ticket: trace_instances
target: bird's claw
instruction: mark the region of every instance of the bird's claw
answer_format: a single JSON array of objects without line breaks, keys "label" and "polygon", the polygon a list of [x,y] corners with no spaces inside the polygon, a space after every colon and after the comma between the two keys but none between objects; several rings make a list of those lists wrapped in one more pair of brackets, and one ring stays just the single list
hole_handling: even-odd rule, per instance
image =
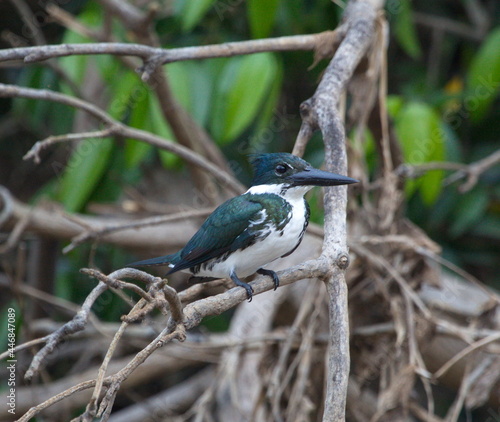
[{"label": "bird's claw", "polygon": [[253,297],[253,292],[254,294],[253,288],[247,283],[246,283],[239,279],[237,275],[233,272],[230,275],[230,277],[234,283],[238,286],[243,287],[246,291],[247,297],[249,302],[251,302]]},{"label": "bird's claw", "polygon": [[259,274],[268,276],[272,278],[274,286],[274,290],[275,290],[279,287],[279,283],[280,283],[278,275],[274,271],[262,268],[261,268],[256,272]]},{"label": "bird's claw", "polygon": [[248,302],[251,302],[253,297],[253,292],[254,292],[252,287],[251,286],[247,284],[246,286],[242,286],[245,288],[247,294]]}]

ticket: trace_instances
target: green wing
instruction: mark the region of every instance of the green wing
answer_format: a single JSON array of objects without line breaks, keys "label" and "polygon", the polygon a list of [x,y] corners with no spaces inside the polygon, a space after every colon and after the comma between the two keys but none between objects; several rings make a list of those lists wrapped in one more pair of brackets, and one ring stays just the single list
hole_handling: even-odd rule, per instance
[{"label": "green wing", "polygon": [[247,196],[243,195],[231,199],[219,206],[207,219],[196,234],[192,237],[180,254],[180,259],[168,273],[172,273],[184,269],[193,267],[229,252],[235,251],[249,246],[254,243],[258,227],[249,228],[249,222],[259,220],[263,206],[258,202],[251,201]]}]

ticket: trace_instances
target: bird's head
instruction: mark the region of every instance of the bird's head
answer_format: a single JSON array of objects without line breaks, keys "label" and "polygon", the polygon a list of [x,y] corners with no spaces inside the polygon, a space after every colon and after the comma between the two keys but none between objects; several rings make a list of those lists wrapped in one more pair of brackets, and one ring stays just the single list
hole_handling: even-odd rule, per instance
[{"label": "bird's head", "polygon": [[252,181],[252,187],[263,185],[274,185],[279,186],[285,190],[296,187],[330,186],[334,186],[355,183],[358,181],[349,177],[316,169],[303,159],[288,153],[268,153],[266,154],[255,154],[251,156],[251,163],[254,169],[254,177]]}]

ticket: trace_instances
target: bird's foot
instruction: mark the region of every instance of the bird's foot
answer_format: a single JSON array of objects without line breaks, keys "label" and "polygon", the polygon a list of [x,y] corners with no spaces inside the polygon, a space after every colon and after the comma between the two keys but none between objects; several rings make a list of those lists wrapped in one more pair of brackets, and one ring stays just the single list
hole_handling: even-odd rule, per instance
[{"label": "bird's foot", "polygon": [[236,274],[233,271],[230,275],[231,280],[238,286],[243,287],[246,291],[247,297],[249,302],[253,301],[252,300],[253,294],[253,289],[249,284],[244,282],[238,278]]},{"label": "bird's foot", "polygon": [[268,276],[272,278],[274,285],[274,290],[276,290],[279,286],[280,281],[277,275],[274,271],[262,268],[261,268],[257,270],[258,275],[259,274]]}]

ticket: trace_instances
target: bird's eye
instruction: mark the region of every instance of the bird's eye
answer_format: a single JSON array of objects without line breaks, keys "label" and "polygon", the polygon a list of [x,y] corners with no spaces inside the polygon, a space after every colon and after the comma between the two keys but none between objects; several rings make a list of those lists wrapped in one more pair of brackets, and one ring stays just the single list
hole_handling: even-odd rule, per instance
[{"label": "bird's eye", "polygon": [[288,169],[287,166],[286,166],[282,164],[278,164],[275,168],[275,170],[276,174],[281,175],[285,173]]}]

